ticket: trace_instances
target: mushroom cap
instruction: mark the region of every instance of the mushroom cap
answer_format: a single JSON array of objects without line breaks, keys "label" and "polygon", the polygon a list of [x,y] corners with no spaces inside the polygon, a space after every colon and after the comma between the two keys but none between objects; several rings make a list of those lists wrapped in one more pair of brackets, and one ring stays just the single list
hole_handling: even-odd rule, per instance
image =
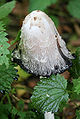
[{"label": "mushroom cap", "polygon": [[23,24],[21,30],[21,39],[19,44],[18,49],[16,49],[13,53],[13,57],[18,64],[24,69],[25,69],[29,72],[37,75],[44,76],[50,76],[52,74],[62,73],[63,72],[70,67],[72,63],[71,60],[71,59],[75,59],[74,58],[68,50],[65,43],[59,34],[53,22],[50,17],[43,12],[39,10],[37,10],[30,13],[30,14],[26,16],[23,22]]}]

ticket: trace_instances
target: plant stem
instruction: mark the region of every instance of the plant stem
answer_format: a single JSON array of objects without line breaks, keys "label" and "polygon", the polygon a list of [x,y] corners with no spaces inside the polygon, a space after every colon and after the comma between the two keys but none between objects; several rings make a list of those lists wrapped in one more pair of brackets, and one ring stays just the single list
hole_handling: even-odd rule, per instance
[{"label": "plant stem", "polygon": [[2,98],[1,100],[1,104],[2,104],[4,100],[7,95],[6,93]]},{"label": "plant stem", "polygon": [[2,98],[1,102],[2,104],[5,98],[6,96],[10,105],[11,103],[11,102],[9,94],[6,93]]},{"label": "plant stem", "polygon": [[11,104],[11,100],[9,94],[6,95],[8,100],[9,104]]},{"label": "plant stem", "polygon": [[14,95],[11,96],[17,101],[18,101],[22,100],[24,103],[30,103],[30,100],[26,99],[28,100],[20,99]]}]

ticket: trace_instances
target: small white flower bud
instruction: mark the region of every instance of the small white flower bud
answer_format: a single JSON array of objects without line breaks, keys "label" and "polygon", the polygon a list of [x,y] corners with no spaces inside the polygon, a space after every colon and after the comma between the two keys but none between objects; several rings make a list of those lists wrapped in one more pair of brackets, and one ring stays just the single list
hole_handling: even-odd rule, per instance
[{"label": "small white flower bud", "polygon": [[[21,62],[19,63],[20,62],[16,62],[22,66],[22,69],[24,66],[27,71],[37,75],[46,76],[50,76],[52,74],[60,73],[64,71],[69,68],[70,65],[71,67],[71,59],[75,59],[74,58],[68,50],[65,43],[59,34],[53,22],[44,12],[38,10],[34,11],[28,15],[26,17],[23,23],[21,30],[21,39],[17,52],[15,50],[13,57],[19,61],[20,58]],[[19,56],[19,58],[17,57]],[[17,53],[17,56],[16,54]],[[19,55],[18,54],[19,52]]]}]

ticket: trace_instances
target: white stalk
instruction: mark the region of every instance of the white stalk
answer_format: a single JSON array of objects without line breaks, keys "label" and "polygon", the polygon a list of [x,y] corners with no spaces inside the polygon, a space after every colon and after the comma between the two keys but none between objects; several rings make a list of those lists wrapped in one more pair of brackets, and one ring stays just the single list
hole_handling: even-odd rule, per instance
[{"label": "white stalk", "polygon": [[46,119],[56,119],[54,117],[54,113],[49,112],[45,112],[44,117]]}]

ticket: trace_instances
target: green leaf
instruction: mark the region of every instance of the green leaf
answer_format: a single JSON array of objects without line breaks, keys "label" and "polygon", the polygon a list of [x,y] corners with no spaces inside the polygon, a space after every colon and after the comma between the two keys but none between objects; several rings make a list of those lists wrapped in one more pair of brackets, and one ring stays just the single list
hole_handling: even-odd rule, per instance
[{"label": "green leaf", "polygon": [[0,7],[0,19],[4,18],[5,17],[11,12],[15,5],[15,1],[11,1],[13,2],[9,2]]},{"label": "green leaf", "polygon": [[55,119],[60,119],[60,117],[55,115]]},{"label": "green leaf", "polygon": [[7,67],[9,66],[9,59],[7,55],[11,54],[10,53],[8,49],[10,45],[9,45],[7,37],[6,39],[7,33],[5,32],[5,28],[3,22],[0,22],[0,65],[4,64],[4,62]]},{"label": "green leaf", "polygon": [[13,106],[11,111],[12,115],[11,116],[13,117],[18,116],[19,118],[17,119],[25,119],[26,115],[26,112],[24,112],[20,111]]},{"label": "green leaf", "polygon": [[14,69],[14,65],[9,65],[9,67],[7,69],[5,65],[1,65],[0,68],[0,91],[4,91],[9,92],[11,89],[11,85],[13,81],[13,79],[16,75],[16,70]]},{"label": "green leaf", "polygon": [[[11,21],[10,17],[6,16],[8,17],[4,17],[4,18],[0,20],[4,22],[3,23],[7,26],[8,26]],[[9,28],[7,28],[7,29],[8,29]]]},{"label": "green leaf", "polygon": [[26,119],[26,112],[18,111],[17,115],[21,118],[18,119]]},{"label": "green leaf", "polygon": [[2,21],[0,21],[0,31],[5,31],[5,27]]},{"label": "green leaf", "polygon": [[[9,45],[7,37],[6,39],[7,33],[5,31],[5,26],[1,20],[0,22],[0,65],[1,65],[5,64],[7,67],[8,69],[9,64],[9,60],[8,56],[10,53],[8,49],[10,45]],[[6,16],[11,12],[15,4],[15,1],[11,1],[13,2],[9,2],[0,7],[0,20],[1,18],[4,22],[4,17],[7,18]]]},{"label": "green leaf", "polygon": [[[11,105],[9,104],[1,104],[0,102],[0,119],[8,119],[9,111],[9,110],[11,107]],[[5,113],[4,114],[4,112],[5,112]]]},{"label": "green leaf", "polygon": [[32,101],[31,103],[29,103],[28,107],[29,107],[27,112],[26,113],[26,119],[44,119],[44,114],[34,108],[33,107]]},{"label": "green leaf", "polygon": [[[73,86],[73,82],[72,82],[68,80],[67,89],[69,92],[69,97],[72,101],[75,100],[80,100],[80,95],[77,95],[76,91],[75,93],[74,91],[74,87],[76,86]],[[74,79],[75,81],[77,80],[75,79]],[[72,79],[72,81],[73,81],[73,80]],[[61,108],[60,107],[60,109],[61,109]]]},{"label": "green leaf", "polygon": [[77,95],[80,94],[80,78],[76,79],[74,79],[73,82],[73,89],[75,93],[76,91]]},{"label": "green leaf", "polygon": [[70,70],[71,76],[76,79],[80,77],[80,47],[78,48],[77,49],[75,53],[75,57],[76,56],[75,60],[73,60],[73,64]]},{"label": "green leaf", "polygon": [[13,105],[12,112],[12,117],[14,115],[15,116],[18,112],[18,111]]},{"label": "green leaf", "polygon": [[6,0],[0,0],[0,5],[1,7],[4,3],[5,5]]},{"label": "green leaf", "polygon": [[23,111],[24,107],[24,103],[21,99],[18,103],[18,107],[20,111]]},{"label": "green leaf", "polygon": [[76,119],[80,119],[80,110],[76,110],[76,117],[77,115]]},{"label": "green leaf", "polygon": [[68,100],[68,94],[66,90],[67,85],[67,81],[63,78],[65,77],[63,77],[58,74],[59,75],[53,76],[52,75],[50,79],[48,78],[41,79],[40,82],[39,81],[37,85],[34,89],[34,90],[33,94],[31,98],[33,104],[36,109],[41,109],[41,111],[46,112],[44,111],[51,112],[57,112],[60,104],[61,103]]},{"label": "green leaf", "polygon": [[78,100],[79,102],[80,98],[80,94],[77,94],[75,91],[75,87],[77,86],[77,82],[78,80],[77,79],[73,79],[71,83],[70,80],[67,85],[68,85],[67,89],[69,90],[69,96],[72,101],[74,100]]},{"label": "green leaf", "polygon": [[80,0],[70,0],[68,5],[67,8],[69,12],[72,16],[80,19]]},{"label": "green leaf", "polygon": [[58,1],[56,0],[42,0],[44,1],[40,0],[35,0],[37,1],[33,0],[30,0],[29,9],[30,12],[34,10],[43,10],[52,4],[54,4]]},{"label": "green leaf", "polygon": [[[26,113],[26,119],[37,119],[41,116],[39,114],[38,116],[34,113],[36,112],[28,111]],[[41,119],[42,119],[42,118],[41,117]]]}]

